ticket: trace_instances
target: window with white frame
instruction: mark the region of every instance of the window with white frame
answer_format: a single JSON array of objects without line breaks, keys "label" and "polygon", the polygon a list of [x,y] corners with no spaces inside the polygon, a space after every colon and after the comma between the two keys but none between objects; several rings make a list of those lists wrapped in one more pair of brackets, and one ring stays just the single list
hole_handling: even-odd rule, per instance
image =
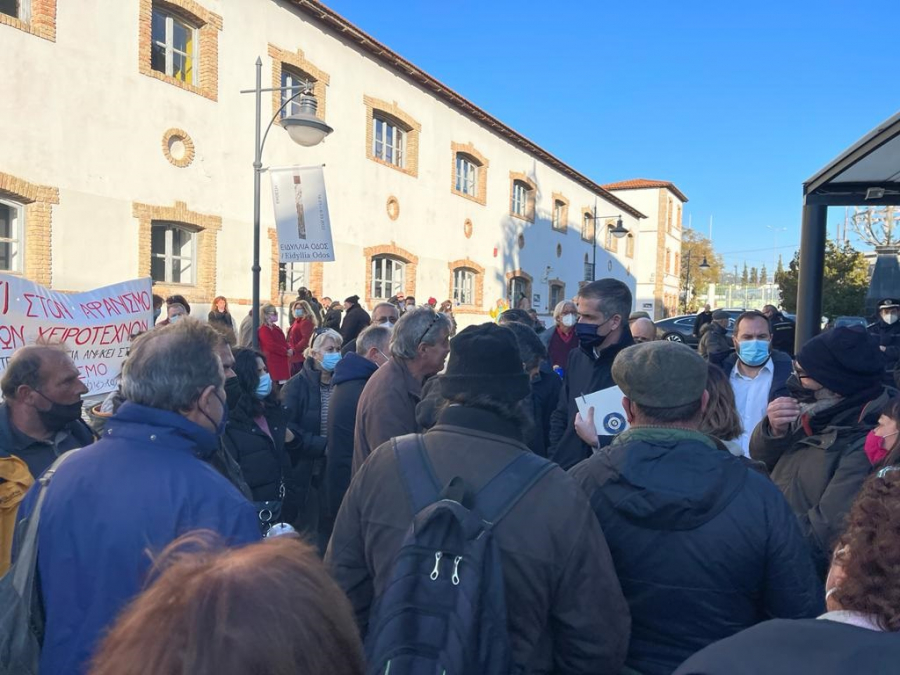
[{"label": "window with white frame", "polygon": [[478,165],[468,156],[462,153],[457,153],[456,158],[456,168],[455,187],[456,191],[469,196],[476,197],[478,185]]},{"label": "window with white frame", "polygon": [[279,263],[278,268],[278,282],[280,291],[291,293],[298,291],[301,287],[305,286],[303,263]]},{"label": "window with white frame", "polygon": [[376,114],[373,118],[373,157],[403,169],[405,165],[405,152],[406,132],[394,122]]},{"label": "window with white frame", "polygon": [[152,13],[151,38],[151,69],[191,85],[198,85],[198,72],[198,40],[197,29],[178,16],[154,5]]},{"label": "window with white frame", "polygon": [[303,92],[306,83],[311,89],[315,83],[312,79],[290,69],[286,66],[282,64],[281,77],[281,87],[287,87],[290,89],[283,89],[281,93],[281,103],[284,104],[296,95],[297,97],[287,103],[281,111],[280,117],[283,118],[300,113],[299,95]]},{"label": "window with white frame", "polygon": [[592,214],[586,211],[583,215],[582,235],[582,239],[586,241],[593,241],[595,236],[595,221]]},{"label": "window with white frame", "polygon": [[476,272],[468,268],[456,268],[453,273],[453,303],[460,305],[474,305],[474,299],[475,277]]},{"label": "window with white frame", "polygon": [[20,273],[23,271],[22,258],[22,236],[24,232],[24,205],[14,202],[0,199],[0,272]]},{"label": "window with white frame", "polygon": [[555,200],[554,203],[552,215],[552,228],[555,230],[561,230],[565,229],[565,224],[563,221],[563,215],[566,204],[559,200]]},{"label": "window with white frame", "polygon": [[160,221],[153,221],[151,231],[151,279],[156,282],[174,284],[195,284],[196,237],[197,231],[183,224]]},{"label": "window with white frame", "polygon": [[385,256],[377,256],[372,259],[372,278],[371,297],[377,299],[388,299],[403,291],[404,285],[405,263],[397,259]]},{"label": "window with white frame", "polygon": [[[524,277],[517,276],[511,278],[509,282],[508,289],[509,295],[508,300],[511,308],[521,308],[525,309],[530,308],[530,282]],[[529,303],[529,307],[524,306]]]},{"label": "window with white frame", "polygon": [[523,182],[517,180],[513,182],[511,212],[515,215],[523,218],[527,217],[527,211],[529,187]]}]

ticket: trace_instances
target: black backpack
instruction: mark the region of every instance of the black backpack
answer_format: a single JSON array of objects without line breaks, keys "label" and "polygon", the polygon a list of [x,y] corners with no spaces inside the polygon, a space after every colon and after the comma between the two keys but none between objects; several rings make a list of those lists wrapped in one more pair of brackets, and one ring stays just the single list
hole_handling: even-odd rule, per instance
[{"label": "black backpack", "polygon": [[366,647],[369,674],[373,675],[508,675],[513,671],[500,550],[491,531],[514,506],[555,464],[529,452],[523,452],[484,486],[473,498],[470,508],[463,504],[465,491],[459,478],[454,478],[442,491],[420,435],[407,435],[392,442],[414,517],[395,560],[391,576],[371,611]]}]

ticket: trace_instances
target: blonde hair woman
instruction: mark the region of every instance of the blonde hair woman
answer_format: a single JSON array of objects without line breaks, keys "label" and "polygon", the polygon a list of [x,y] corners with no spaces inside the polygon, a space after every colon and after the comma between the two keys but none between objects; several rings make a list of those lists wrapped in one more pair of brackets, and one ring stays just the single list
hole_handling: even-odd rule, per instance
[{"label": "blonde hair woman", "polygon": [[288,344],[293,353],[290,358],[291,376],[296,375],[302,367],[305,357],[305,351],[308,347],[314,330],[319,327],[319,318],[307,301],[303,300],[297,300],[291,304],[292,323],[288,333]]}]

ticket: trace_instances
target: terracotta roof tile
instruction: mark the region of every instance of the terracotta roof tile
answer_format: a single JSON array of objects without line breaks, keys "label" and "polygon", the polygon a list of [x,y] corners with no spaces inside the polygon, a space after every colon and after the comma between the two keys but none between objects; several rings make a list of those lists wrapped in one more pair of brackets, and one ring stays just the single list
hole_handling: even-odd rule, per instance
[{"label": "terracotta roof tile", "polygon": [[607,190],[649,189],[656,188],[667,188],[679,197],[683,202],[687,202],[688,198],[670,181],[665,181],[637,178],[602,185],[602,187]]}]

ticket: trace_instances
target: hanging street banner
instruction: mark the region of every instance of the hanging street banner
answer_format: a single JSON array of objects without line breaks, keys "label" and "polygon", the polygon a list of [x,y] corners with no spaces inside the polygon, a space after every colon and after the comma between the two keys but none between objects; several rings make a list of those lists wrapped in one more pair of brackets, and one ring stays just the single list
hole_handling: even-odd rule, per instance
[{"label": "hanging street banner", "polygon": [[323,166],[307,167],[287,167],[270,169],[271,182],[279,249],[279,262],[283,263],[335,261],[335,257],[327,202]]},{"label": "hanging street banner", "polygon": [[134,334],[146,331],[153,326],[153,310],[151,280],[147,278],[128,281],[82,293],[70,294],[54,291],[17,276],[0,274],[0,375],[6,369],[10,358],[20,347],[45,344],[63,346],[72,358],[90,395],[112,392],[118,385],[117,379]]}]

